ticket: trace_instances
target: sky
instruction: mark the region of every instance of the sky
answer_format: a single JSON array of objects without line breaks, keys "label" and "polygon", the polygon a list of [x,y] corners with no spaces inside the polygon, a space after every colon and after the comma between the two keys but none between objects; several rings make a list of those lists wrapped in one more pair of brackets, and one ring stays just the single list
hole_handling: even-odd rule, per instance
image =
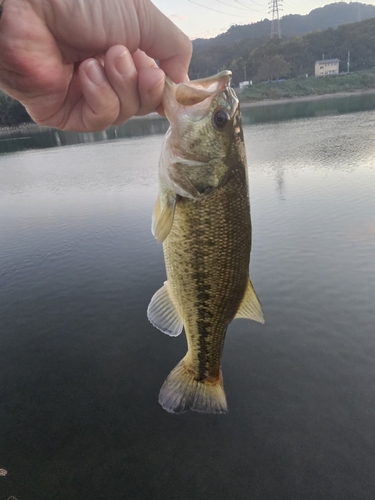
[{"label": "sky", "polygon": [[[153,0],[153,3],[188,35],[191,39],[200,38],[210,38],[228,30],[229,27],[234,24],[248,24],[259,21],[266,18],[271,18],[269,11],[269,0]],[[335,2],[328,0],[283,0],[280,15],[295,14],[305,15],[314,9]],[[375,0],[362,0],[362,3],[375,5]]]}]

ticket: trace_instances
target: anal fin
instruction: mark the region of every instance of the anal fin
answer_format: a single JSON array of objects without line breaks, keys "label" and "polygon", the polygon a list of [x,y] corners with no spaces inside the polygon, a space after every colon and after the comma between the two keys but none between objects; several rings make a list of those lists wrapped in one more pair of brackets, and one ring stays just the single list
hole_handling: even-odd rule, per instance
[{"label": "anal fin", "polygon": [[243,299],[235,317],[235,319],[242,318],[251,319],[255,321],[259,322],[263,324],[265,322],[263,314],[262,307],[256,293],[249,278],[245,293]]},{"label": "anal fin", "polygon": [[183,326],[183,322],[171,298],[169,291],[169,285],[167,281],[163,285],[153,296],[147,310],[147,316],[150,322],[158,329],[170,336],[177,336],[182,332]]}]

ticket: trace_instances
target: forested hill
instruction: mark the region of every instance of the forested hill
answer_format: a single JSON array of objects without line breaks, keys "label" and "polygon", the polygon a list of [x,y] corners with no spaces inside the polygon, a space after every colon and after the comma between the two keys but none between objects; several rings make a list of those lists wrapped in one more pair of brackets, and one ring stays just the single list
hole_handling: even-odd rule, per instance
[{"label": "forested hill", "polygon": [[[282,17],[280,22],[283,37],[300,36],[307,33],[322,30],[329,28],[336,28],[341,25],[355,22],[375,17],[375,6],[357,2],[345,3],[344,1],[327,5],[321,8],[314,9],[308,15],[287,15]],[[234,25],[226,32],[210,39],[197,39],[193,41],[194,51],[196,54],[214,46],[228,46],[243,40],[262,37],[269,37],[271,32],[271,22],[268,18],[259,22],[242,26]]]},{"label": "forested hill", "polygon": [[244,80],[263,81],[270,79],[291,78],[307,74],[313,74],[315,61],[321,59],[340,58],[340,71],[347,71],[346,61],[350,50],[350,71],[357,71],[375,68],[375,17],[359,22],[340,26],[336,29],[329,28],[323,31],[312,32],[300,37],[295,37],[279,39],[260,38],[248,39],[226,47],[214,46],[194,56],[188,73],[191,79],[202,78],[213,74],[223,69],[230,69],[233,74],[233,81],[235,85]]},{"label": "forested hill", "polygon": [[233,70],[234,80],[240,81],[243,77],[243,65],[245,65],[249,77],[255,81],[264,81],[270,79],[289,78],[314,74],[315,61],[323,58],[330,59],[336,58],[340,59],[340,72],[347,72],[348,51],[350,51],[350,71],[359,71],[373,69],[375,65],[375,17],[364,21],[340,26],[335,30],[331,28],[323,31],[307,34],[301,37],[295,37],[288,39],[272,39],[242,59],[233,61],[228,67]]}]

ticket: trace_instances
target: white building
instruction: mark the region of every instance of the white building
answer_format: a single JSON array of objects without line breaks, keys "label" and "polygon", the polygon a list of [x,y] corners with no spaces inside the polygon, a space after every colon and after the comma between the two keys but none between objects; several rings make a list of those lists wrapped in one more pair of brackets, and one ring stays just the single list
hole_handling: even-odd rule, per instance
[{"label": "white building", "polygon": [[315,76],[323,76],[328,75],[339,74],[339,64],[340,60],[338,59],[329,59],[325,60],[320,60],[315,62]]}]

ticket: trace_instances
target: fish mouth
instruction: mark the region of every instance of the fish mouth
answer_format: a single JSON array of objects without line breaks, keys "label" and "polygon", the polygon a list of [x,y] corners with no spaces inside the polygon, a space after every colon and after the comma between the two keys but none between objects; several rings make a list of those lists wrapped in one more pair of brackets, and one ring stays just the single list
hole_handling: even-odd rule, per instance
[{"label": "fish mouth", "polygon": [[223,91],[229,86],[232,75],[231,71],[222,71],[216,75],[206,78],[184,83],[177,85],[175,93],[175,99],[180,105],[189,106],[197,104],[211,96],[217,95],[218,93]]},{"label": "fish mouth", "polygon": [[174,84],[168,76],[166,77],[165,88],[162,102],[165,113],[170,123],[174,122],[177,113],[181,113],[188,115],[190,119],[198,120],[204,117],[208,114],[213,98],[222,93],[229,110],[231,118],[238,106],[238,100],[233,90],[230,86],[230,82],[232,77],[232,71],[226,70],[214,75],[206,78],[194,80],[178,84]]}]

